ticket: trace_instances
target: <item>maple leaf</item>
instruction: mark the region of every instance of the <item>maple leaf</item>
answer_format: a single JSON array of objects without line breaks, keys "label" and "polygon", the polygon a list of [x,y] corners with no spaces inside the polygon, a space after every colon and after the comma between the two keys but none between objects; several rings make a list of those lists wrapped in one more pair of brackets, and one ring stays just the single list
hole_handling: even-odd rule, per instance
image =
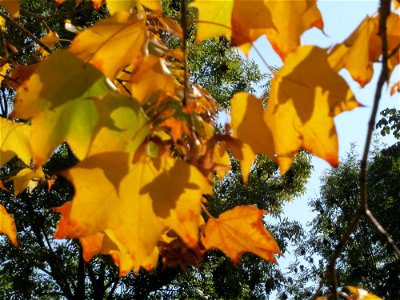
[{"label": "maple leaf", "polygon": [[16,155],[27,165],[29,165],[31,158],[30,143],[30,139],[31,127],[28,125],[11,121],[4,118],[0,118],[0,165],[3,165]]},{"label": "maple leaf", "polygon": [[203,40],[215,37],[221,36],[225,36],[230,40],[232,31],[231,26],[231,20],[234,2],[233,0],[220,1],[200,0],[196,0],[190,5],[197,8],[199,12],[198,22],[197,27],[197,33],[196,40],[199,42]]},{"label": "maple leaf", "polygon": [[113,14],[119,11],[128,11],[131,9],[136,7],[139,3],[154,11],[161,11],[162,9],[161,1],[159,0],[127,0],[123,1],[119,0],[106,0],[107,5],[109,10],[111,14]]},{"label": "maple leaf", "polygon": [[274,24],[274,28],[268,28],[266,32],[267,37],[275,51],[277,52],[282,59],[285,59],[288,54],[295,51],[300,44],[300,38],[303,32],[313,27],[323,30],[323,24],[322,17],[316,5],[316,0],[302,0],[300,1],[268,1],[267,4],[271,12],[272,18]]},{"label": "maple leaf", "polygon": [[232,43],[236,46],[241,46],[240,48],[246,55],[251,48],[251,44],[261,36],[266,34],[269,41],[274,49],[280,56],[283,60],[290,53],[296,50],[300,43],[300,37],[303,32],[310,28],[315,27],[322,29],[323,25],[321,14],[316,6],[316,1],[312,0],[286,1],[273,1],[263,0],[250,2],[235,0],[232,16]]},{"label": "maple leaf", "polygon": [[8,236],[12,243],[16,246],[18,245],[17,240],[16,233],[16,229],[14,221],[13,216],[7,213],[6,209],[1,205],[0,206],[0,233],[4,233]]},{"label": "maple leaf", "polygon": [[15,175],[9,179],[13,180],[14,186],[14,195],[16,196],[23,192],[26,188],[28,188],[30,193],[38,184],[39,180],[44,180],[45,178],[42,168],[40,168],[33,170],[30,168],[25,168],[21,170]]},{"label": "maple leaf", "polygon": [[258,99],[254,96],[244,92],[242,92],[234,95],[234,96],[231,100],[231,125],[233,133],[233,136],[242,142],[242,156],[240,159],[241,168],[244,181],[247,182],[249,172],[256,154],[264,154],[273,159],[274,159],[275,152],[273,142],[273,136],[271,130],[267,125],[264,119],[264,111],[261,99]]},{"label": "maple leaf", "polygon": [[15,107],[10,117],[24,119],[31,119],[32,123],[31,130],[31,146],[34,163],[40,165],[47,161],[56,147],[66,141],[68,142],[79,159],[83,159],[89,148],[93,131],[98,121],[94,97],[102,95],[110,91],[102,74],[93,67],[85,64],[68,51],[62,50],[52,55],[38,66],[34,74],[20,86],[15,101]]},{"label": "maple leaf", "polygon": [[0,0],[0,6],[4,8],[14,19],[17,19],[19,16],[20,11],[20,7],[19,0]]},{"label": "maple leaf", "polygon": [[137,149],[148,135],[150,131],[149,126],[147,126],[148,118],[143,111],[139,103],[130,97],[111,92],[100,98],[95,103],[97,110],[99,121],[94,131],[94,136],[89,148],[88,156],[100,153],[109,152],[126,152],[134,154]]},{"label": "maple leaf", "polygon": [[141,60],[145,53],[148,38],[147,33],[145,19],[139,20],[137,16],[125,11],[119,11],[109,18],[98,22],[93,26],[78,34],[71,44],[70,51],[75,54],[84,61],[92,64],[104,73],[109,78],[114,79],[120,70],[127,66]]},{"label": "maple leaf", "polygon": [[[347,111],[359,106],[347,84],[328,64],[328,56],[324,49],[313,46],[300,46],[296,52],[288,56],[284,65],[271,81],[271,91],[264,117],[266,123],[272,133],[275,152],[282,173],[289,169],[295,154],[299,149],[303,148],[326,160],[333,166],[338,166],[338,140],[333,117],[344,111]],[[266,137],[269,139],[269,132]]]},{"label": "maple leaf", "polygon": [[338,142],[333,117],[342,112],[359,106],[351,91],[343,79],[329,67],[326,51],[317,47],[309,46],[302,46],[294,53],[287,57],[286,62],[271,82],[271,91],[265,113],[263,111],[261,102],[254,97],[244,93],[236,95],[232,102],[232,128],[235,136],[249,146],[243,148],[244,158],[242,164],[245,179],[251,166],[250,162],[255,154],[264,154],[273,160],[277,159],[282,174],[288,170],[296,153],[303,148],[326,160],[333,166],[338,165]]},{"label": "maple leaf", "polygon": [[[267,29],[274,28],[275,24],[273,22],[271,12],[267,0],[253,1],[250,2],[246,1],[235,0],[234,5],[231,22],[232,34],[231,42],[235,46],[241,46],[240,49],[247,55],[251,47],[253,42],[266,33]],[[285,1],[286,4],[292,1]]]},{"label": "maple leaf", "polygon": [[[347,39],[342,43],[336,45],[330,50],[329,61],[332,68],[336,71],[346,68],[355,82],[356,81],[363,87],[372,80],[373,72],[373,63],[378,60],[381,55],[381,39],[378,35],[379,27],[379,16],[374,17],[366,17],[363,21]],[[387,19],[388,51],[389,53],[399,46],[400,36],[398,29],[400,25],[400,18],[397,14],[391,13]],[[399,62],[400,58],[399,50],[388,60],[391,71]]]},{"label": "maple leaf", "polygon": [[159,92],[167,94],[173,95],[175,91],[175,87],[174,78],[169,71],[162,59],[158,57],[150,55],[145,57],[141,63],[135,68],[126,86],[132,91],[132,96],[137,99],[140,103],[144,103],[146,99],[153,94]]},{"label": "maple leaf", "polygon": [[[54,47],[59,41],[59,37],[58,37],[57,33],[50,31],[47,35],[43,36],[40,40],[50,48]],[[39,45],[38,44],[37,49],[42,57],[47,56],[50,54],[43,48]]]},{"label": "maple leaf", "polygon": [[280,253],[278,245],[272,236],[265,228],[263,224],[263,217],[266,211],[260,210],[254,206],[236,206],[236,207],[221,214],[218,219],[210,218],[207,222],[205,230],[205,236],[202,241],[207,250],[216,248],[222,251],[231,258],[234,263],[238,263],[242,255],[247,252],[251,252],[271,262],[276,262],[274,255]]},{"label": "maple leaf", "polygon": [[6,74],[11,68],[9,64],[7,63],[5,64],[3,64],[0,68],[0,84],[2,83],[5,78]]},{"label": "maple leaf", "polygon": [[[386,21],[387,41],[387,48],[389,54],[393,52],[391,56],[388,60],[388,66],[391,72],[400,62],[400,53],[399,49],[400,43],[400,32],[398,28],[400,27],[400,15],[392,12],[388,17]],[[378,61],[382,53],[382,40],[378,34],[379,30],[379,15],[375,19],[375,27],[376,25],[375,34],[371,35],[369,43],[369,53],[371,61]]]},{"label": "maple leaf", "polygon": [[352,294],[349,298],[351,300],[381,300],[383,299],[371,293],[360,287],[347,286],[347,287]]},{"label": "maple leaf", "polygon": [[146,265],[166,226],[175,230],[188,245],[197,245],[200,210],[200,204],[203,188],[206,182],[203,176],[193,167],[183,162],[170,158],[154,160],[145,159],[130,165],[128,153],[104,153],[88,157],[65,174],[72,182],[75,188],[76,192],[68,218],[64,222],[60,223],[56,233],[56,237],[67,237],[71,238],[88,236],[100,232],[106,233],[118,247],[119,251],[123,254],[129,254],[133,263],[133,267],[137,272],[140,267]]},{"label": "maple leaf", "polygon": [[368,44],[370,37],[375,31],[375,24],[374,18],[367,17],[345,42],[337,45],[330,51],[329,62],[332,68],[337,72],[343,68],[347,69],[354,80],[358,82],[362,87],[371,80],[373,72],[372,62],[369,58]]},{"label": "maple leaf", "polygon": [[394,83],[390,89],[390,94],[392,97],[395,93],[399,93],[400,91],[400,81],[397,81],[395,84]]}]

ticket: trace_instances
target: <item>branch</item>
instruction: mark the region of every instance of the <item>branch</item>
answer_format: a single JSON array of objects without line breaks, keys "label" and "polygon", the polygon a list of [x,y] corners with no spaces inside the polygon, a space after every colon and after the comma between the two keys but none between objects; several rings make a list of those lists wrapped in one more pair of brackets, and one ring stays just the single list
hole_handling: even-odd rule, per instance
[{"label": "branch", "polygon": [[320,286],[313,298],[316,299],[321,288],[325,278],[330,277],[331,287],[331,292],[335,297],[335,299],[339,300],[339,295],[337,291],[336,260],[342,252],[349,239],[351,234],[357,227],[363,215],[367,216],[378,230],[386,239],[389,245],[391,245],[397,255],[399,256],[400,252],[390,237],[384,229],[374,217],[368,208],[367,179],[367,168],[368,158],[372,136],[375,125],[375,121],[382,93],[383,85],[387,80],[390,72],[387,64],[388,60],[388,54],[387,35],[386,22],[390,12],[390,0],[380,0],[379,17],[379,34],[382,40],[382,69],[378,81],[375,93],[373,106],[368,125],[366,140],[360,167],[359,181],[360,189],[360,198],[359,207],[355,215],[352,220],[347,226],[339,242],[330,258],[326,273],[321,280]]},{"label": "branch", "polygon": [[8,23],[9,24],[24,34],[30,38],[36,43],[46,50],[48,53],[52,53],[53,51],[44,43],[39,39],[36,37],[29,31],[24,28],[10,17],[6,14],[0,11],[0,16],[4,18]]},{"label": "branch", "polygon": [[388,47],[387,34],[386,21],[390,13],[390,0],[381,0],[381,5],[379,11],[380,16],[379,21],[379,35],[382,40],[382,69],[378,80],[376,92],[375,93],[373,109],[371,113],[365,145],[363,157],[361,162],[360,179],[360,206],[363,210],[363,212],[368,218],[374,226],[383,236],[386,240],[387,244],[391,247],[396,255],[400,260],[400,251],[390,236],[382,226],[376,219],[368,207],[368,199],[366,178],[367,168],[367,161],[372,134],[375,127],[375,121],[382,92],[384,84],[388,80],[390,72],[388,65],[388,60],[391,54],[388,54]]}]

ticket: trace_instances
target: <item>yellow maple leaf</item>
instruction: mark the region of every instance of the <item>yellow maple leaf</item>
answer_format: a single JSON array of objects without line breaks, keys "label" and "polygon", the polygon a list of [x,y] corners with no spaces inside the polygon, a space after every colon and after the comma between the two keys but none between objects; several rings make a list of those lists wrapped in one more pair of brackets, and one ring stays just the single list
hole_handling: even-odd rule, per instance
[{"label": "yellow maple leaf", "polygon": [[111,14],[113,14],[119,11],[128,11],[131,9],[136,7],[139,3],[145,6],[154,11],[161,11],[162,9],[161,1],[159,0],[127,0],[123,1],[119,0],[106,0],[107,5]]},{"label": "yellow maple leaf", "polygon": [[144,103],[146,99],[153,94],[159,92],[167,94],[173,95],[175,90],[174,78],[169,71],[164,62],[161,58],[155,56],[149,55],[151,56],[146,56],[134,70],[131,77],[126,85],[132,92],[132,96],[137,99],[140,103]]},{"label": "yellow maple leaf", "polygon": [[234,137],[238,139],[243,143],[242,150],[243,157],[240,160],[243,178],[245,182],[247,181],[249,172],[256,154],[264,154],[274,160],[275,149],[274,151],[272,132],[264,120],[264,110],[262,104],[262,100],[258,99],[254,96],[244,92],[242,92],[234,95],[231,101],[231,125]]},{"label": "yellow maple leaf", "polygon": [[136,15],[125,11],[119,11],[110,18],[98,22],[84,31],[78,34],[71,45],[70,51],[75,54],[84,61],[92,64],[100,70],[108,77],[112,79],[116,77],[117,73],[127,66],[141,60],[145,53],[145,49],[148,38],[145,20],[139,20]]},{"label": "yellow maple leaf", "polygon": [[216,248],[222,251],[231,258],[234,263],[238,263],[242,255],[247,252],[251,252],[269,261],[276,262],[274,254],[280,254],[279,248],[276,242],[270,233],[265,228],[263,224],[263,217],[266,212],[253,206],[236,206],[236,207],[221,214],[218,219],[210,218],[207,222],[205,230],[205,236],[202,241],[207,250]]},{"label": "yellow maple leaf", "polygon": [[[372,80],[373,72],[373,63],[379,60],[381,53],[381,39],[378,35],[379,27],[379,16],[374,17],[366,17],[363,21],[347,39],[342,43],[336,45],[330,50],[329,61],[332,68],[337,71],[343,68],[347,69],[351,76],[356,81],[363,87]],[[387,20],[388,50],[389,53],[398,47],[400,39],[400,33],[398,29],[400,26],[400,18],[396,13],[391,13]],[[390,70],[393,70],[396,65],[400,63],[400,54],[398,50],[392,57],[390,57],[388,62]]]},{"label": "yellow maple leaf", "polygon": [[32,75],[19,88],[16,96],[14,109],[11,115],[14,118],[31,119],[31,146],[34,162],[37,166],[45,163],[57,146],[67,141],[79,159],[83,159],[89,148],[93,132],[98,120],[98,116],[95,104],[95,97],[105,94],[109,91],[106,80],[101,73],[91,66],[87,66],[69,51],[63,50],[56,52],[40,64]]},{"label": "yellow maple leaf", "polygon": [[252,43],[261,36],[265,34],[276,52],[283,59],[290,53],[296,50],[300,43],[300,37],[303,32],[310,28],[315,27],[322,29],[323,25],[321,14],[316,6],[316,0],[280,1],[259,0],[249,2],[247,1],[235,0],[232,16],[232,43],[236,46],[240,46],[245,54],[250,50]]},{"label": "yellow maple leaf", "polygon": [[346,82],[328,65],[328,56],[325,50],[314,46],[300,46],[298,50],[287,57],[285,65],[280,69],[271,82],[271,91],[264,117],[265,121],[272,133],[275,152],[282,173],[289,169],[295,155],[301,148],[305,149],[326,160],[333,166],[338,166],[338,140],[333,118],[341,112],[350,110],[359,106]]},{"label": "yellow maple leaf", "polygon": [[33,171],[31,168],[25,168],[19,171],[16,175],[9,179],[13,180],[14,186],[14,195],[18,195],[23,192],[26,188],[28,188],[30,193],[34,188],[35,188],[40,180],[44,180],[45,176],[41,167]]},{"label": "yellow maple leaf", "polygon": [[27,165],[29,165],[31,159],[30,142],[31,126],[21,123],[17,123],[4,118],[0,118],[0,165],[3,165],[16,155]]},{"label": "yellow maple leaf", "polygon": [[371,80],[373,72],[372,63],[369,58],[369,53],[368,46],[370,37],[375,31],[375,24],[374,18],[367,17],[354,32],[350,36],[345,42],[337,45],[330,51],[329,62],[332,68],[338,72],[341,68],[346,68],[349,72],[354,80],[358,82],[362,87]]},{"label": "yellow maple leaf", "polygon": [[[205,181],[201,174],[193,167],[181,161],[177,161],[171,158],[152,160],[145,159],[133,164],[129,164],[130,156],[126,153],[102,153],[87,158],[65,174],[73,183],[76,191],[67,221],[60,223],[55,237],[68,237],[72,238],[89,236],[101,232],[106,233],[118,247],[121,255],[129,254],[133,269],[138,271],[141,266],[149,265],[149,260],[160,238],[166,227],[170,227],[178,233],[187,244],[192,245],[197,244],[201,197]],[[124,268],[129,264],[127,259]]]},{"label": "yellow maple leaf", "polygon": [[348,298],[351,300],[381,300],[383,299],[371,293],[360,287],[348,286],[347,287],[350,291],[353,294]]},{"label": "yellow maple leaf", "polygon": [[90,145],[88,156],[100,153],[109,152],[126,152],[134,154],[137,149],[148,135],[150,130],[148,125],[148,120],[139,103],[130,97],[120,95],[114,92],[110,92],[103,97],[97,99],[96,103],[97,113],[99,117],[99,121],[94,131],[94,137]]},{"label": "yellow maple leaf", "polygon": [[0,6],[2,7],[15,19],[19,17],[20,9],[20,7],[19,0],[0,0]]},{"label": "yellow maple leaf", "polygon": [[1,31],[5,32],[6,30],[6,20],[2,17],[0,15],[0,27]]},{"label": "yellow maple leaf", "polygon": [[[57,33],[51,31],[40,39],[40,40],[50,48],[54,47],[57,44],[59,40]],[[49,54],[46,50],[39,45],[37,46],[37,50],[44,58],[44,56],[48,56]]]},{"label": "yellow maple leaf", "polygon": [[0,84],[2,83],[5,78],[5,77],[7,73],[11,68],[11,66],[7,63],[1,66],[0,67]]},{"label": "yellow maple leaf", "polygon": [[[267,29],[274,28],[271,12],[268,6],[268,0],[258,0],[249,2],[241,0],[235,0],[231,20],[232,36],[231,41],[234,46],[241,46],[240,48],[246,55],[251,48],[253,42],[266,33]],[[284,1],[288,3],[293,1]]]},{"label": "yellow maple leaf", "polygon": [[268,6],[271,12],[274,28],[268,28],[266,32],[267,37],[275,51],[279,54],[279,55],[283,60],[290,53],[295,51],[300,44],[300,38],[303,32],[313,27],[323,30],[323,24],[322,17],[316,5],[316,0],[301,0],[299,1],[269,1]]},{"label": "yellow maple leaf", "polygon": [[196,0],[190,5],[197,8],[199,12],[198,22],[197,27],[197,33],[196,40],[199,42],[203,40],[215,37],[221,36],[225,36],[230,40],[232,31],[231,26],[231,22],[234,0],[219,1],[201,0]]},{"label": "yellow maple leaf", "polygon": [[[398,48],[400,44],[400,29],[399,31],[400,23],[400,15],[392,12],[388,17],[386,22],[387,32],[387,47],[389,55],[392,51],[396,50],[388,60],[388,66],[391,72],[400,62],[400,52]],[[374,62],[379,60],[382,53],[382,41],[379,35],[377,34],[379,30],[379,15],[375,19],[375,24],[376,28],[374,33],[377,33],[371,35],[369,43],[369,50],[370,60]]]},{"label": "yellow maple leaf", "polygon": [[8,236],[12,243],[16,246],[18,245],[17,240],[16,233],[16,229],[14,221],[13,216],[7,213],[6,209],[1,205],[0,206],[0,233],[4,233]]}]

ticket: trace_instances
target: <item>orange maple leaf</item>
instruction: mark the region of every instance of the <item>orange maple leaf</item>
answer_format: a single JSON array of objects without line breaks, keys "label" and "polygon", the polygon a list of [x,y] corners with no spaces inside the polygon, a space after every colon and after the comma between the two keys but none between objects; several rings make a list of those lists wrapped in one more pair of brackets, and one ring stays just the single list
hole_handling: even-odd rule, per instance
[{"label": "orange maple leaf", "polygon": [[280,254],[279,248],[276,242],[270,233],[265,228],[263,222],[263,217],[266,212],[253,206],[238,206],[221,214],[218,219],[210,218],[207,222],[205,230],[205,235],[202,241],[207,250],[216,248],[222,251],[231,258],[234,263],[238,263],[242,255],[247,252],[251,252],[271,262],[276,262],[274,254]]},{"label": "orange maple leaf", "polygon": [[18,245],[17,240],[16,233],[16,229],[14,221],[13,216],[7,213],[6,209],[1,205],[0,206],[0,233],[4,233],[8,236],[12,243],[16,246]]}]

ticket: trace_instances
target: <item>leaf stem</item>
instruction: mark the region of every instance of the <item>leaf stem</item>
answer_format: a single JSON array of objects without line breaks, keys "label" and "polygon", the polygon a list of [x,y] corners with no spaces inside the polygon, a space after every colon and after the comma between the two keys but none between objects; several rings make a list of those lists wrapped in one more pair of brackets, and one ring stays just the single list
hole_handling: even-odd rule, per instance
[{"label": "leaf stem", "polygon": [[209,218],[214,219],[215,219],[210,213],[207,209],[203,203],[201,203],[201,207],[203,211]]}]

